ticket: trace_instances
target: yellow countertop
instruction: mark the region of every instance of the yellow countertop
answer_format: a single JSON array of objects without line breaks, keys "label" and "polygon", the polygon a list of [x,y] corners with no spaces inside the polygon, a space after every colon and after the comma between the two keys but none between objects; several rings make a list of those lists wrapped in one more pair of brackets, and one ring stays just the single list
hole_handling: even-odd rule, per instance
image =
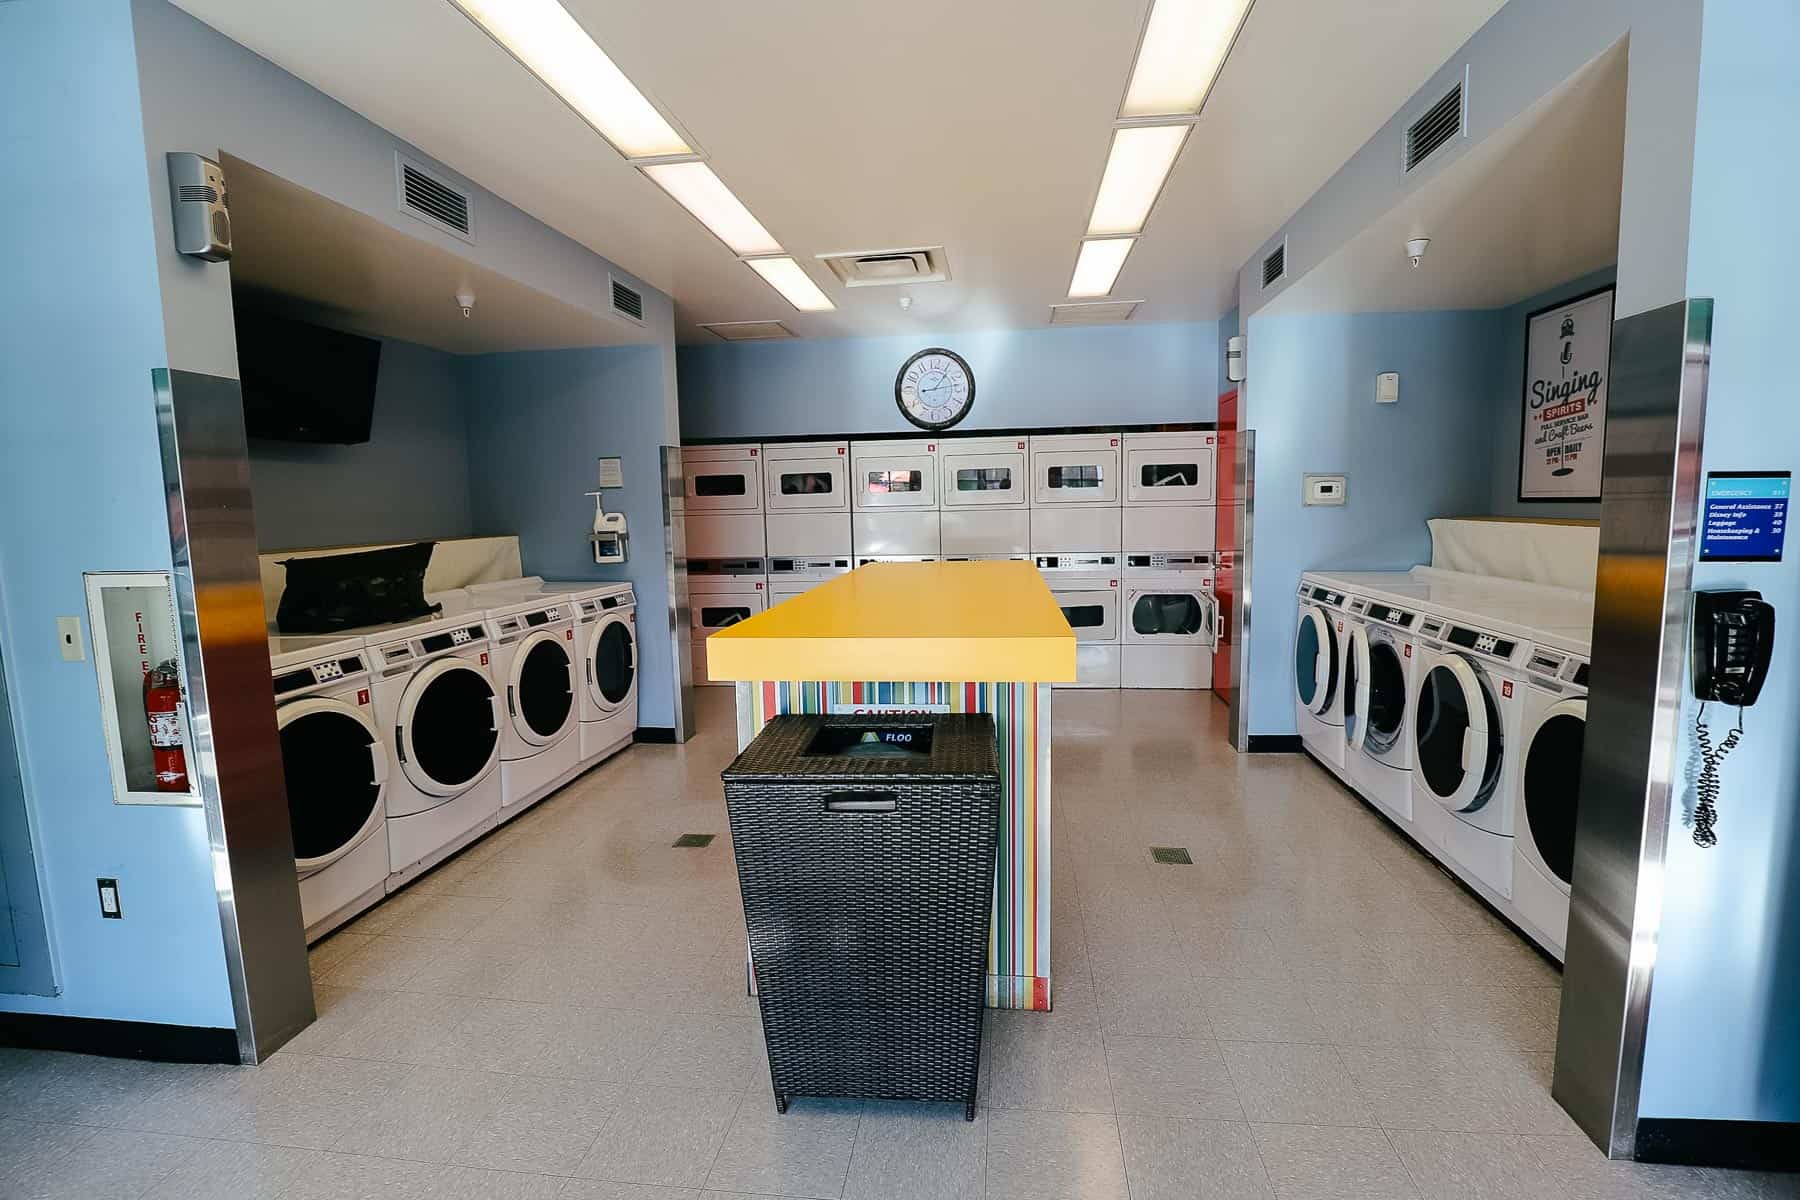
[{"label": "yellow countertop", "polygon": [[928,682],[1070,682],[1076,678],[1076,639],[1053,596],[1033,564],[1013,561],[943,563],[878,563],[864,566],[711,636],[707,642],[708,670],[713,680],[923,681]]}]

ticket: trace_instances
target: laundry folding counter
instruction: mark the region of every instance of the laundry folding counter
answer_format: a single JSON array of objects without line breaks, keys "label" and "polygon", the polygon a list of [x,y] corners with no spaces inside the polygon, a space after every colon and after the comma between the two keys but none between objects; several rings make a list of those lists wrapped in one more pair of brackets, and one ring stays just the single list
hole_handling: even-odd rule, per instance
[{"label": "laundry folding counter", "polygon": [[790,713],[989,713],[995,720],[1004,807],[998,841],[986,1000],[991,1007],[1048,1010],[1052,1002],[1050,973],[1051,685],[1076,678],[1076,638],[1042,578],[1029,562],[992,561],[949,563],[879,563],[865,566],[709,637],[707,662],[711,678],[736,682],[738,748],[746,747],[771,717]]}]

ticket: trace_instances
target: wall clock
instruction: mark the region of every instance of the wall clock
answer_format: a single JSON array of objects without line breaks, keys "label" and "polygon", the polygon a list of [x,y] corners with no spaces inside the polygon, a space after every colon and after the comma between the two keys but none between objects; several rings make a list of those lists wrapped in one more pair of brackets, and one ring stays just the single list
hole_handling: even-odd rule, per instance
[{"label": "wall clock", "polygon": [[916,352],[902,366],[895,380],[896,401],[901,413],[913,424],[927,430],[943,430],[960,422],[971,409],[976,389],[974,376],[965,360],[950,350],[934,347]]}]

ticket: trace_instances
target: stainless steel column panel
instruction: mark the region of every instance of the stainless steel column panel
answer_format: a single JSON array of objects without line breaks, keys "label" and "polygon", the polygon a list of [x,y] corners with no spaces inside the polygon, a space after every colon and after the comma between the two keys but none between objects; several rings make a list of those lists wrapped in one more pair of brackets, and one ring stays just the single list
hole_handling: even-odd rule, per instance
[{"label": "stainless steel column panel", "polygon": [[691,615],[685,542],[685,478],[680,446],[660,447],[662,485],[665,569],[669,599],[667,616],[670,622],[669,636],[674,660],[673,697],[674,708],[673,721],[675,741],[685,744],[696,732],[691,650]]},{"label": "stainless steel column panel", "polygon": [[241,1061],[259,1063],[315,1019],[274,704],[250,488],[241,392],[236,380],[158,368],[153,374],[173,560],[173,587],[187,681],[191,739],[189,766],[199,784],[207,822]]},{"label": "stainless steel column panel", "polygon": [[1231,562],[1219,562],[1219,572],[1230,572],[1235,608],[1226,636],[1230,639],[1232,682],[1228,697],[1228,738],[1231,746],[1240,753],[1249,751],[1250,741],[1247,668],[1251,633],[1255,454],[1255,434],[1253,430],[1241,429],[1221,437],[1221,452],[1230,451],[1234,457],[1234,538],[1236,549]]},{"label": "stainless steel column panel", "polygon": [[1588,721],[1583,761],[1560,1026],[1552,1089],[1555,1097],[1611,1158],[1634,1154],[1645,1037],[1662,910],[1665,851],[1675,792],[1676,757],[1700,478],[1701,449],[1712,321],[1712,301],[1692,299],[1615,322],[1613,335]]}]

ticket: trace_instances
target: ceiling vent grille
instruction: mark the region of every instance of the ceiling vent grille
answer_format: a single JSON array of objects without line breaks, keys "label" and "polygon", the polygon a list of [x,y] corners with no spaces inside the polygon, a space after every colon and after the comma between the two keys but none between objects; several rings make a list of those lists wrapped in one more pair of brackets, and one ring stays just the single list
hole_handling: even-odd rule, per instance
[{"label": "ceiling vent grille", "polygon": [[637,323],[643,323],[643,298],[639,291],[612,278],[610,282],[611,286],[611,301],[614,311]]},{"label": "ceiling vent grille", "polygon": [[1143,302],[1139,300],[1123,300],[1051,304],[1050,325],[1090,325],[1122,322],[1131,320]]},{"label": "ceiling vent grille", "polygon": [[951,277],[943,246],[825,254],[818,256],[846,287],[891,286],[943,281]]},{"label": "ceiling vent grille", "polygon": [[1465,88],[1461,80],[1453,88],[1408,126],[1405,132],[1405,171],[1411,171],[1454,138],[1465,132],[1466,121]]},{"label": "ceiling vent grille", "polygon": [[473,204],[470,195],[403,157],[396,156],[399,207],[404,211],[465,241],[473,242]]},{"label": "ceiling vent grille", "polygon": [[782,340],[795,338],[795,334],[780,321],[772,320],[746,321],[703,323],[699,326],[725,341],[732,342],[766,340]]},{"label": "ceiling vent grille", "polygon": [[1263,259],[1261,270],[1261,285],[1264,290],[1286,277],[1286,243],[1285,239]]}]

